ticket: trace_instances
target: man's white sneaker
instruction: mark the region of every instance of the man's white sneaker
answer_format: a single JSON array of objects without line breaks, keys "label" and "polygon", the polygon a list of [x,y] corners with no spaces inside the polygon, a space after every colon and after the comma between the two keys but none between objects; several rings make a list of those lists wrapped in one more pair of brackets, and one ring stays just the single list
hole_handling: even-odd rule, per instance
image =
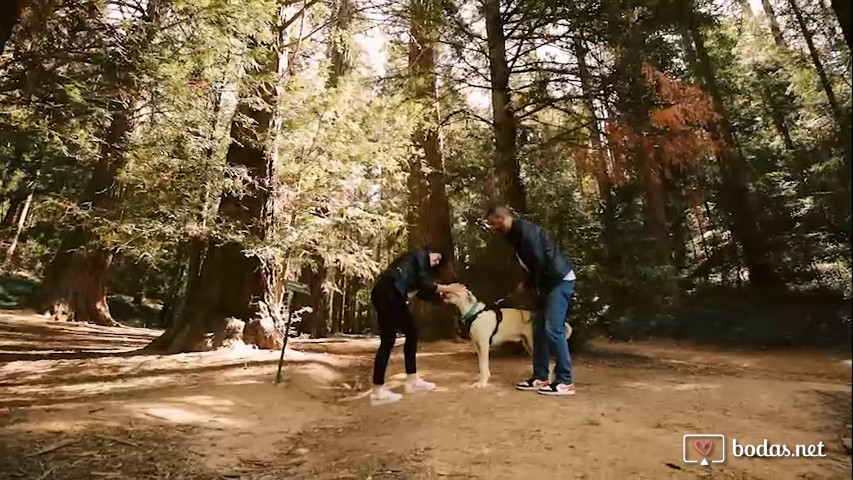
[{"label": "man's white sneaker", "polygon": [[576,391],[574,384],[554,383],[556,384],[550,384],[549,386],[541,388],[538,391],[539,394],[552,396],[568,396],[575,395]]},{"label": "man's white sneaker", "polygon": [[396,402],[402,399],[402,395],[385,388],[373,391],[370,395],[370,402],[372,406],[376,406]]},{"label": "man's white sneaker", "polygon": [[405,393],[414,393],[418,392],[434,390],[437,386],[433,383],[429,382],[419,378],[417,380],[411,381],[407,381],[405,385]]}]

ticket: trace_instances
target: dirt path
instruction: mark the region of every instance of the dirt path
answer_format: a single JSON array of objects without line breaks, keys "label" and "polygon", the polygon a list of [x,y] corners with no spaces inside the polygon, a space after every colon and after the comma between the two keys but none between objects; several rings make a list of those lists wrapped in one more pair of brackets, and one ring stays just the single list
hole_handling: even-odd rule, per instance
[{"label": "dirt path", "polygon": [[[737,352],[662,343],[620,344],[594,343],[594,350],[574,359],[579,394],[572,398],[549,398],[513,391],[511,382],[528,374],[528,359],[508,357],[492,359],[492,386],[485,391],[469,388],[476,375],[476,359],[465,344],[447,343],[427,344],[419,358],[421,373],[441,386],[436,392],[409,396],[397,404],[372,409],[365,400],[375,340],[359,339],[296,342],[287,355],[286,383],[272,385],[278,353],[253,350],[160,356],[130,354],[160,332],[53,323],[14,311],[0,314],[0,409],[0,478],[68,479],[97,478],[233,478],[406,479],[449,478],[494,479],[555,478],[795,478],[822,479],[851,478],[851,463],[840,437],[850,437],[850,357],[805,351]],[[733,438],[740,444],[823,444],[824,458],[733,458],[730,449]],[[682,462],[684,434],[725,434],[727,462],[707,467]],[[391,385],[400,385],[402,360],[396,351],[391,368]]]}]

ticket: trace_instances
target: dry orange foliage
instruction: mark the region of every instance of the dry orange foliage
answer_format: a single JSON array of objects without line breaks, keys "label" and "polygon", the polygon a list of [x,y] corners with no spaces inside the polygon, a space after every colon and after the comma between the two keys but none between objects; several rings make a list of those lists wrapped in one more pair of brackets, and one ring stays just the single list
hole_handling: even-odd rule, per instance
[{"label": "dry orange foliage", "polygon": [[646,63],[641,72],[650,91],[654,93],[655,105],[649,110],[647,122],[643,125],[628,125],[622,122],[612,122],[607,125],[606,134],[614,152],[614,182],[619,183],[629,176],[633,164],[626,157],[628,153],[641,148],[647,160],[646,168],[657,168],[668,178],[676,171],[686,171],[696,168],[707,155],[716,152],[716,143],[709,132],[711,126],[717,119],[710,97],[699,86],[674,79]]}]

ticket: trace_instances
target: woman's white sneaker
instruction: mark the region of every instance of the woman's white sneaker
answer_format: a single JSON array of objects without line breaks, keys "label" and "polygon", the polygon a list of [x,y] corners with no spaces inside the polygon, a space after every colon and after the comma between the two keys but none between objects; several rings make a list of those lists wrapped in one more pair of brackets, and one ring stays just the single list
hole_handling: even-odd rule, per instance
[{"label": "woman's white sneaker", "polygon": [[405,385],[405,393],[412,393],[435,390],[436,386],[434,383],[429,382],[419,378],[412,381],[407,381]]},{"label": "woman's white sneaker", "polygon": [[375,389],[370,395],[370,402],[372,406],[376,406],[396,402],[402,399],[402,395],[394,392],[384,387],[379,389]]}]

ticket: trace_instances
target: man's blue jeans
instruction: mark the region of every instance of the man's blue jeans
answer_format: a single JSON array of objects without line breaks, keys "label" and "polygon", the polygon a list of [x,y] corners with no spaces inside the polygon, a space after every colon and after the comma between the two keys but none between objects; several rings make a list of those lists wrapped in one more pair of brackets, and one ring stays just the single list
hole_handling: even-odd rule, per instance
[{"label": "man's blue jeans", "polygon": [[549,361],[552,354],[556,357],[555,374],[555,383],[572,384],[572,365],[565,332],[565,324],[566,316],[574,291],[574,281],[563,281],[540,300],[540,306],[533,319],[533,375],[535,379],[549,381]]}]

